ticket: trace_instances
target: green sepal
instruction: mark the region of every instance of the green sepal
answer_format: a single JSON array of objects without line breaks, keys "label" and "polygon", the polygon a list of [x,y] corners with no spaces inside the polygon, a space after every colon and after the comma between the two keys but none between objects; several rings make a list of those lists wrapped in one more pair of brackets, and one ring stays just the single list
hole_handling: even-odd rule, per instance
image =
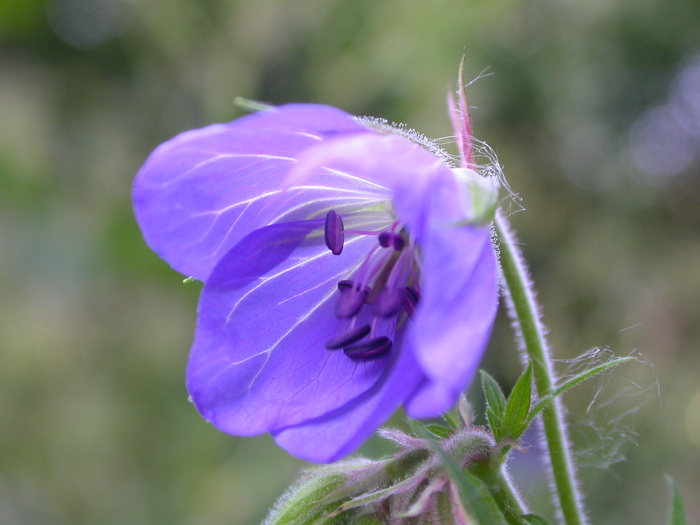
[{"label": "green sepal", "polygon": [[474,412],[468,400],[466,395],[462,393],[457,404],[456,410],[463,427],[468,427],[473,425],[475,417]]},{"label": "green sepal", "polygon": [[361,507],[367,507],[373,504],[378,504],[385,500],[392,495],[405,489],[410,489],[416,485],[415,480],[410,477],[402,481],[386,487],[362,494],[345,502],[336,508],[331,512],[330,516],[334,517],[353,509]]},{"label": "green sepal", "polygon": [[687,525],[683,501],[679,490],[674,480],[670,476],[666,476],[666,480],[669,487],[670,495],[670,501],[667,525]]},{"label": "green sepal", "polygon": [[320,503],[323,499],[345,483],[348,476],[335,472],[326,476],[310,477],[304,478],[285,493],[268,515],[264,525],[314,525],[342,523],[341,519],[328,516],[338,507],[337,503]]},{"label": "green sepal", "polygon": [[502,423],[502,417],[497,416],[490,407],[486,409],[486,416],[491,430],[493,435],[496,442],[500,442],[502,435],[501,429]]},{"label": "green sepal", "polygon": [[454,434],[454,430],[450,428],[437,424],[425,424],[424,428],[433,435],[438,438],[444,439],[450,437]]},{"label": "green sepal", "polygon": [[252,112],[257,112],[267,110],[273,108],[274,106],[263,102],[247,99],[243,97],[237,96],[234,100],[234,104],[239,107],[247,111]]},{"label": "green sepal", "polygon": [[505,413],[506,399],[498,383],[484,370],[480,370],[480,374],[482,387],[487,404],[487,408],[486,413],[489,425],[496,441],[500,441],[502,424]]},{"label": "green sepal", "polygon": [[508,398],[503,419],[501,430],[503,438],[508,439],[516,440],[520,438],[527,428],[529,423],[528,416],[530,412],[532,393],[532,365],[530,362],[528,366],[516,383]]},{"label": "green sepal", "polygon": [[449,426],[455,430],[468,427],[474,425],[474,413],[470,404],[465,394],[461,392],[458,402],[448,411],[442,414],[445,421]]},{"label": "green sepal", "polygon": [[521,518],[523,522],[529,525],[551,525],[551,522],[545,518],[539,515],[533,514],[522,515]]}]

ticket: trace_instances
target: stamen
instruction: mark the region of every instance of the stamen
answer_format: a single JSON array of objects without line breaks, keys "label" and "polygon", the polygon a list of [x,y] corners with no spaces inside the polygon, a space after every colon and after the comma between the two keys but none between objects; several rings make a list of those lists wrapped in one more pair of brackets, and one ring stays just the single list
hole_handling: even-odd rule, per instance
[{"label": "stamen", "polygon": [[[340,280],[337,285],[339,290],[342,293],[347,290],[352,289],[359,290],[362,284],[356,281],[348,280]],[[371,287],[368,286],[364,286],[365,293],[371,293]]]},{"label": "stamen", "polygon": [[364,325],[357,328],[353,329],[330,341],[325,345],[328,350],[337,350],[357,342],[366,336],[370,333],[370,325]]},{"label": "stamen", "polygon": [[366,286],[361,288],[361,284],[351,281],[346,280],[338,282],[338,288],[341,294],[340,298],[336,304],[335,313],[338,318],[350,318],[355,316],[364,304],[370,291],[369,287]]},{"label": "stamen", "polygon": [[[405,292],[403,286],[398,284],[407,282],[407,275],[408,271],[407,264],[410,264],[411,256],[413,252],[413,246],[400,252],[392,251],[393,264],[387,265],[382,279],[375,280],[375,289],[379,290],[374,296],[370,296],[367,302],[375,305],[375,315],[382,317],[390,317],[396,314],[402,306]],[[377,288],[378,283],[382,285],[381,289]]]},{"label": "stamen", "polygon": [[342,252],[344,244],[344,227],[342,219],[334,210],[330,210],[327,214],[325,220],[324,237],[326,245],[334,255],[340,255]]},{"label": "stamen", "polygon": [[403,305],[406,311],[409,318],[413,318],[419,302],[420,300],[420,294],[415,287],[411,286],[407,286],[405,289],[404,300]]},{"label": "stamen", "polygon": [[362,360],[377,357],[383,355],[391,349],[393,343],[387,336],[381,336],[362,343],[360,343],[345,347],[343,350],[348,357],[354,360]]},{"label": "stamen", "polygon": [[380,233],[378,239],[380,245],[385,248],[392,247],[397,251],[401,251],[405,246],[405,239],[399,234],[392,232],[383,231],[385,232]]},{"label": "stamen", "polygon": [[405,290],[401,288],[385,288],[377,294],[374,303],[374,310],[376,315],[382,317],[390,317],[396,314],[404,301]]}]

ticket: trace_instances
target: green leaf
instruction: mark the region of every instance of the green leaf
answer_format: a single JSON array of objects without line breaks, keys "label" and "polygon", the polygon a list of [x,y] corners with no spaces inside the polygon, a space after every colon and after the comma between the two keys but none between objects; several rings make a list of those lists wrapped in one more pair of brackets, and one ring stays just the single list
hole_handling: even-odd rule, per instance
[{"label": "green leaf", "polygon": [[435,436],[442,439],[451,437],[454,433],[453,430],[444,426],[436,424],[424,424],[425,429]]},{"label": "green leaf", "polygon": [[667,483],[670,491],[670,504],[667,525],[687,525],[684,508],[684,506],[680,492],[674,480],[670,476],[666,476]]},{"label": "green leaf", "polygon": [[578,385],[590,378],[607,370],[627,362],[636,361],[635,357],[625,357],[612,360],[592,368],[577,375],[565,381],[552,392],[538,401],[528,416],[528,424],[558,396]]},{"label": "green leaf", "polygon": [[492,376],[483,370],[480,371],[482,386],[487,403],[498,416],[502,416],[505,410],[506,403],[506,399],[499,385]]},{"label": "green leaf", "polygon": [[454,413],[452,411],[448,412],[447,412],[442,415],[445,421],[451,428],[455,430],[459,428],[459,422],[457,418]]},{"label": "green leaf", "polygon": [[528,415],[530,411],[532,391],[532,365],[531,362],[516,383],[508,399],[505,409],[505,413],[503,418],[502,431],[503,437],[515,440],[519,439],[526,429],[529,423],[528,419]]},{"label": "green leaf", "polygon": [[483,390],[488,407],[486,413],[491,430],[497,442],[500,439],[503,419],[505,413],[506,399],[498,383],[487,372],[480,370],[481,381]]},{"label": "green leaf", "polygon": [[522,520],[529,525],[551,525],[551,522],[543,517],[535,514],[529,514],[521,516]]},{"label": "green leaf", "polygon": [[437,454],[449,476],[456,483],[462,502],[470,515],[475,518],[480,525],[507,525],[506,520],[490,493],[483,483],[475,476],[462,470],[440,445],[421,425],[411,425],[418,436],[426,441],[435,454]]}]

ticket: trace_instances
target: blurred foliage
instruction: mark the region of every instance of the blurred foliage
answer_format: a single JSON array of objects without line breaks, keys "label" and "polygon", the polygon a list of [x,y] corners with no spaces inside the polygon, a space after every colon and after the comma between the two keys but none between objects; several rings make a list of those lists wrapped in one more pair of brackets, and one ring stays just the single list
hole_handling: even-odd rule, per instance
[{"label": "blurred foliage", "polygon": [[[450,134],[444,100],[464,51],[471,77],[486,75],[469,88],[476,134],[495,148],[526,211],[511,217],[531,265],[557,356],[568,360],[598,345],[623,355],[636,351],[652,363],[617,370],[604,383],[566,395],[583,464],[582,480],[595,524],[660,523],[665,513],[664,472],[672,475],[685,495],[689,522],[700,522],[700,506],[687,496],[700,493],[700,6],[684,0],[553,1],[549,0],[295,0],[6,0],[0,4],[0,522],[4,524],[158,523],[256,524],[302,466],[266,437],[240,439],[215,432],[188,405],[183,376],[195,318],[198,284],[180,285],[181,279],[145,247],[131,214],[129,194],[134,173],[155,145],[181,131],[242,115],[232,102],[236,95],[280,104],[291,101],[323,103],[408,124],[437,139]],[[484,366],[501,382],[511,387],[520,367],[506,320],[500,321]],[[546,483],[532,461],[539,455],[535,443],[531,454],[518,454],[513,470],[525,480],[525,492],[538,498]],[[363,452],[379,454],[382,446],[370,441]]]}]

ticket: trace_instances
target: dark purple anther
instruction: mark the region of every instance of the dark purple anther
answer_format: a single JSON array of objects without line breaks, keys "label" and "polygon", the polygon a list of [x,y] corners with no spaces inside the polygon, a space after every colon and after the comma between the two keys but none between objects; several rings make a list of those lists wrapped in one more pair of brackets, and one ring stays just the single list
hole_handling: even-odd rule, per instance
[{"label": "dark purple anther", "polygon": [[325,220],[324,237],[326,245],[334,255],[340,255],[342,252],[344,244],[344,227],[342,219],[335,211],[331,210],[327,214]]},{"label": "dark purple anther", "polygon": [[326,348],[330,350],[337,350],[357,342],[366,336],[370,333],[370,325],[364,325],[351,330],[332,340],[326,343]]},{"label": "dark purple anther", "polygon": [[378,240],[380,245],[385,248],[392,247],[397,251],[401,251],[405,246],[405,241],[403,237],[399,234],[385,231],[378,235]]},{"label": "dark purple anther", "polygon": [[415,287],[411,286],[407,286],[405,289],[404,300],[403,304],[406,311],[409,317],[413,318],[418,304],[420,300],[420,294]]},{"label": "dark purple anther", "polygon": [[[355,281],[347,280],[342,280],[338,282],[338,290],[342,293],[348,290],[353,289],[359,290],[360,284]],[[366,294],[371,293],[371,287],[365,285],[364,290]]]},{"label": "dark purple anther", "polygon": [[374,301],[374,310],[376,315],[382,317],[390,317],[396,314],[404,301],[405,292],[403,288],[385,288],[378,293]]},{"label": "dark purple anther", "polygon": [[390,350],[392,346],[392,342],[387,336],[381,336],[368,341],[348,346],[343,349],[344,353],[350,358],[354,360],[359,360],[368,359],[380,356],[384,354]]},{"label": "dark purple anther", "polygon": [[379,244],[383,247],[386,248],[392,245],[392,234],[389,232],[383,232],[379,234],[378,239]]}]

